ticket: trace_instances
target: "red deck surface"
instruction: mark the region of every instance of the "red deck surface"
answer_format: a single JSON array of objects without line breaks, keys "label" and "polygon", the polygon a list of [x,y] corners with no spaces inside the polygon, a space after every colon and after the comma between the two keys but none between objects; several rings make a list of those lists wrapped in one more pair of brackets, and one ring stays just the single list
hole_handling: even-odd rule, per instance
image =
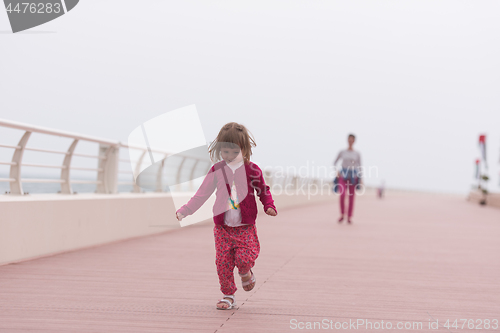
[{"label": "red deck surface", "polygon": [[[485,329],[484,320],[500,319],[500,210],[467,202],[461,196],[408,193],[390,194],[382,200],[367,196],[357,198],[353,225],[337,224],[338,205],[336,200],[330,204],[320,204],[280,210],[278,217],[258,216],[257,225],[262,250],[254,269],[258,283],[252,292],[245,292],[240,286],[236,296],[238,309],[226,311],[216,310],[215,303],[221,297],[216,271],[212,224],[206,223],[160,234],[0,267],[0,332],[275,332],[306,331],[292,328],[291,320],[304,323],[326,320],[340,323],[363,319],[385,325],[390,321],[394,329],[374,329],[361,325],[356,332],[379,332],[396,331],[397,322],[422,322],[422,328],[398,330],[404,332],[454,332],[473,331],[459,319],[474,319],[473,327],[482,327],[482,331],[499,332],[500,328]],[[444,328],[447,319],[458,320],[458,328]],[[428,329],[429,321],[439,319],[439,329]]]}]

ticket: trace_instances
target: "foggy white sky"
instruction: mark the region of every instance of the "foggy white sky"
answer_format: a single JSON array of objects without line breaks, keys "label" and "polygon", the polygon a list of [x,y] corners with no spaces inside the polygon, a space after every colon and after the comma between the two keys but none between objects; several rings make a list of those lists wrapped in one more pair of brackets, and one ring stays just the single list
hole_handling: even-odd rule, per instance
[{"label": "foggy white sky", "polygon": [[[147,120],[180,107],[196,104],[208,140],[212,140],[224,123],[231,121],[244,123],[254,135],[258,145],[252,160],[262,166],[331,165],[339,150],[345,148],[348,133],[357,134],[355,148],[361,152],[364,166],[377,166],[380,175],[366,180],[369,185],[376,185],[384,178],[388,187],[447,192],[466,193],[473,182],[474,161],[479,155],[476,139],[481,132],[488,135],[490,190],[499,191],[500,111],[500,47],[497,39],[500,29],[500,3],[495,1],[181,1],[82,0],[71,12],[56,20],[23,33],[11,35],[7,14],[0,10],[0,118],[124,141],[132,130]],[[2,142],[20,139],[0,128]],[[1,150],[2,161],[11,157]]]}]

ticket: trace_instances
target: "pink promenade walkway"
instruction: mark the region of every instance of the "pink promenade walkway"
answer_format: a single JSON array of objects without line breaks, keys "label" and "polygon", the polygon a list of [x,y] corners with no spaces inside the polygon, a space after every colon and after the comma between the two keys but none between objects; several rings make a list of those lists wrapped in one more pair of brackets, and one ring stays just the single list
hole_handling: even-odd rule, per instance
[{"label": "pink promenade walkway", "polygon": [[[500,318],[500,210],[466,202],[462,196],[402,193],[393,193],[381,201],[369,195],[358,199],[353,225],[337,224],[337,202],[281,210],[276,218],[260,216],[257,222],[261,246],[261,254],[255,267],[257,285],[252,292],[244,292],[241,287],[236,294],[239,309],[227,311],[215,310],[215,304],[220,295],[216,272],[212,225],[207,223],[151,236],[0,267],[0,332],[288,332],[327,322],[334,331],[384,332],[397,330],[397,324],[414,328],[398,330],[404,332],[452,332],[479,331],[468,326],[491,332],[500,331],[491,320]],[[457,327],[444,328],[447,319],[458,320]],[[438,329],[429,329],[429,321],[438,320]],[[355,331],[348,321],[360,323]],[[488,330],[485,324],[486,318],[491,321]],[[392,330],[386,328],[390,321]],[[460,319],[469,320],[465,325]]]}]

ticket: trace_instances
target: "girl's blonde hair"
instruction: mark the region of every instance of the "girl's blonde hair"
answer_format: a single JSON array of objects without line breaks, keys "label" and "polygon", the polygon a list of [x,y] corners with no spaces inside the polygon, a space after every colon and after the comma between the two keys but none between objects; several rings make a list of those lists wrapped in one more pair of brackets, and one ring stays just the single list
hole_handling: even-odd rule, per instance
[{"label": "girl's blonde hair", "polygon": [[242,149],[242,153],[245,164],[249,163],[252,152],[252,147],[256,146],[253,136],[251,134],[244,125],[239,124],[235,122],[231,122],[224,125],[214,141],[210,144],[209,149],[210,158],[214,162],[221,161],[221,148],[231,148],[233,149],[238,147]]}]

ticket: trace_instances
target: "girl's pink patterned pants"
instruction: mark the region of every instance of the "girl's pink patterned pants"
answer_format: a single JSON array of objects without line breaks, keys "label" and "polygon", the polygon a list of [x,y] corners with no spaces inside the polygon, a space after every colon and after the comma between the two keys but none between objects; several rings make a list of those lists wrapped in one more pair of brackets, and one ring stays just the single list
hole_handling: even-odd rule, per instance
[{"label": "girl's pink patterned pants", "polygon": [[254,265],[260,251],[260,244],[258,239],[255,225],[248,225],[237,227],[230,227],[226,225],[214,225],[214,233],[216,253],[216,266],[222,293],[226,295],[233,295],[237,290],[234,279],[234,267],[237,266],[239,274],[246,274]]}]

